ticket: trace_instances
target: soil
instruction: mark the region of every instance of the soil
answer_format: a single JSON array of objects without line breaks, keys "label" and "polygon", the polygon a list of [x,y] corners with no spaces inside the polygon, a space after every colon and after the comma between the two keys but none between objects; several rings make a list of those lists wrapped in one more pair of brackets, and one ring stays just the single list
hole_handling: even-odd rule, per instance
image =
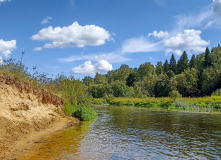
[{"label": "soil", "polygon": [[25,84],[21,82],[17,82],[16,80],[12,83],[7,83],[7,78],[2,78],[0,75],[0,159],[12,159],[26,150],[30,149],[34,144],[38,142],[40,138],[46,135],[57,131],[66,128],[74,123],[79,123],[78,120],[71,117],[65,117],[65,116],[62,110],[62,100],[57,96],[45,91],[41,90],[38,91],[28,84]]}]

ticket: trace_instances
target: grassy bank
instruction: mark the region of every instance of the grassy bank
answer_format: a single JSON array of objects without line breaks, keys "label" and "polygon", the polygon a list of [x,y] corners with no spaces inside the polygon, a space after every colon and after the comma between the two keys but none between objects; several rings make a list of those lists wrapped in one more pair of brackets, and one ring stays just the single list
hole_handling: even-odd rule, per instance
[{"label": "grassy bank", "polygon": [[93,104],[106,104],[122,106],[133,106],[151,108],[155,108],[153,107],[159,108],[159,107],[171,109],[189,109],[204,108],[208,108],[221,109],[221,96],[211,96],[211,97],[191,98],[179,98],[174,101],[173,99],[169,98],[143,98],[145,99],[137,98],[121,98],[101,99],[94,99],[92,100]]},{"label": "grassy bank", "polygon": [[[74,116],[77,115],[77,119],[78,118],[82,120],[87,120],[92,118],[96,116],[96,115],[91,107],[91,101],[92,97],[88,94],[87,87],[79,79],[75,79],[72,75],[68,77],[63,74],[59,75],[54,79],[48,77],[47,73],[40,73],[36,71],[36,67],[34,65],[32,74],[29,72],[27,67],[20,62],[16,62],[11,59],[4,61],[4,63],[0,65],[0,81],[5,81],[6,84],[15,86],[22,89],[29,90],[26,88],[33,88],[33,91],[39,90],[38,96],[42,98],[43,103],[48,103],[48,101],[52,101],[53,97],[55,97],[54,99],[60,99],[60,104],[63,106],[64,110],[63,110],[66,115],[70,115]],[[76,113],[80,107],[81,112],[74,114],[75,111]],[[83,114],[80,116],[79,118],[79,114]],[[52,97],[51,95],[56,95]]]}]

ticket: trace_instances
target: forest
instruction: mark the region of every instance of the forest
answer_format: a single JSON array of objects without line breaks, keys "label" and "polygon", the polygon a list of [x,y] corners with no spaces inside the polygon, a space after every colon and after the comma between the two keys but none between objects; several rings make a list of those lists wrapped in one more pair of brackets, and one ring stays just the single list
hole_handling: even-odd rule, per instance
[{"label": "forest", "polygon": [[82,81],[87,87],[88,93],[94,97],[92,98],[119,97],[133,97],[137,98],[156,97],[167,97],[173,92],[177,91],[183,97],[198,97],[211,96],[212,93],[216,95],[220,93],[219,90],[221,87],[221,48],[219,44],[217,47],[213,47],[210,52],[209,48],[206,48],[205,52],[198,55],[192,55],[191,59],[188,59],[188,54],[184,51],[178,61],[173,54],[169,60],[166,59],[164,63],[159,61],[156,66],[148,62],[140,65],[139,68],[130,68],[127,64],[122,64],[120,68],[115,70],[110,71],[106,74],[103,75],[99,73],[96,73],[95,77],[85,76]]}]

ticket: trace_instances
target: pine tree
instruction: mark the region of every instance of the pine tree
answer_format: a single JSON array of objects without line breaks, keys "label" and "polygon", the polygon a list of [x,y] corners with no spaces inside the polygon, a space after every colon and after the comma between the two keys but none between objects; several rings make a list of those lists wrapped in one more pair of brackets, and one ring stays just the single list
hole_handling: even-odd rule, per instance
[{"label": "pine tree", "polygon": [[179,74],[183,72],[184,70],[188,68],[188,60],[189,62],[187,55],[185,51],[184,51],[179,60],[178,61],[177,66],[177,70],[178,72],[177,73]]},{"label": "pine tree", "polygon": [[209,50],[207,46],[205,53],[204,67],[205,68],[209,67],[210,65],[211,67],[211,55]]},{"label": "pine tree", "polygon": [[170,70],[172,70],[176,75],[177,69],[176,60],[173,54],[172,55],[170,61],[169,68],[170,66]]},{"label": "pine tree", "polygon": [[170,70],[169,63],[168,65],[168,61],[167,58],[163,66],[163,68],[165,73]]},{"label": "pine tree", "polygon": [[196,58],[194,54],[193,54],[190,61],[189,67],[192,68],[196,68]]}]

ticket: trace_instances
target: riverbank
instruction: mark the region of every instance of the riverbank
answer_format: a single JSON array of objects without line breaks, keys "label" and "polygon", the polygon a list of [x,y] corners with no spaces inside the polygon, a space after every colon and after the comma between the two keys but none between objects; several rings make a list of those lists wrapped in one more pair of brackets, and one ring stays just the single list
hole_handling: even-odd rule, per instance
[{"label": "riverbank", "polygon": [[174,99],[166,97],[162,98],[156,98],[152,97],[144,98],[134,98],[128,97],[120,98],[113,97],[108,99],[94,98],[92,102],[92,103],[96,105],[99,104],[103,105],[104,104],[114,105],[121,106],[133,106],[149,108],[158,108],[179,109],[184,109],[188,108],[189,109],[193,108],[194,109],[203,108],[207,107],[217,109],[221,109],[221,96],[213,96],[209,97],[189,98],[177,98],[174,102]]},{"label": "riverbank", "polygon": [[39,139],[44,136],[48,134],[52,133],[65,128],[69,126],[74,123],[80,123],[77,119],[70,117],[66,117],[63,112],[62,101],[59,97],[43,90],[36,88],[29,84],[12,78],[4,77],[0,77],[0,129],[0,159],[10,159],[30,148],[36,143],[38,143]]}]

